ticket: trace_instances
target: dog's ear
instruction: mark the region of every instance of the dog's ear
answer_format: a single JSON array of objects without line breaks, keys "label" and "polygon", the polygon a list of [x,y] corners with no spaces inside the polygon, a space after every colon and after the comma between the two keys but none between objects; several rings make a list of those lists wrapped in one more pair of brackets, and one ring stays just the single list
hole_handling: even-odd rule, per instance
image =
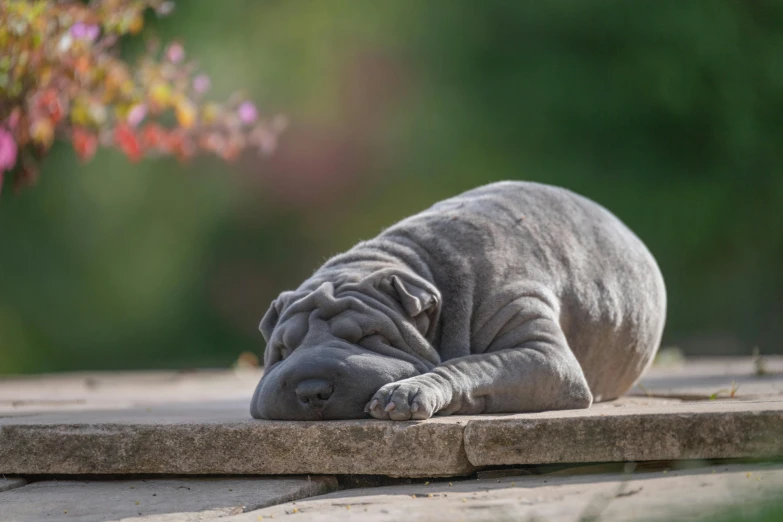
[{"label": "dog's ear", "polygon": [[273,300],[269,308],[259,324],[259,329],[264,337],[265,341],[269,342],[273,331],[279,321],[279,317],[290,296],[294,292],[282,292],[277,299]]},{"label": "dog's ear", "polygon": [[387,281],[387,290],[401,305],[404,311],[408,315],[419,332],[431,341],[434,334],[440,312],[440,295],[437,289],[429,283],[417,277],[402,274],[391,276]]},{"label": "dog's ear", "polygon": [[399,301],[408,315],[413,318],[423,313],[432,311],[438,304],[438,296],[433,292],[414,283],[406,281],[400,277],[395,275],[391,277],[391,282]]}]

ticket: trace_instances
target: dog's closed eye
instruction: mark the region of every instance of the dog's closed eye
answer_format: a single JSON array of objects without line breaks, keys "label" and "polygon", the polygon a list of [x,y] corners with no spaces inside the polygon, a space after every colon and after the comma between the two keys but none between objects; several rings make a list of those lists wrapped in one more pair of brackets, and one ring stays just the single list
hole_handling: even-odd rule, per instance
[{"label": "dog's closed eye", "polygon": [[364,338],[361,325],[350,318],[344,317],[338,317],[330,323],[331,334],[338,338],[354,344],[359,344],[359,341]]},{"label": "dog's closed eye", "polygon": [[380,334],[374,333],[362,337],[355,343],[362,346],[366,345],[381,344],[391,346],[391,344],[389,340]]},{"label": "dog's closed eye", "polygon": [[279,343],[274,346],[274,348],[280,356],[280,359],[285,359],[294,351],[290,349],[285,345],[281,343]]}]

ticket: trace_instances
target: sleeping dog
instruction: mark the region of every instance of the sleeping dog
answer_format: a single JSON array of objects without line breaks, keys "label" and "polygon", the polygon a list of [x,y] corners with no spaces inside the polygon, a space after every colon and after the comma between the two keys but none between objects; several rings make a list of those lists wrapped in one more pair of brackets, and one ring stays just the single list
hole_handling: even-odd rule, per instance
[{"label": "sleeping dog", "polygon": [[259,419],[314,420],[364,418],[420,421],[433,415],[528,412],[588,408],[594,401],[614,400],[629,389],[651,363],[660,341],[665,320],[666,298],[663,278],[650,251],[620,220],[600,205],[565,189],[531,182],[500,182],[477,188],[437,204],[390,227],[376,237],[330,259],[296,290],[284,292],[273,302],[259,325],[267,344],[264,357],[265,371],[252,398],[251,415]]}]

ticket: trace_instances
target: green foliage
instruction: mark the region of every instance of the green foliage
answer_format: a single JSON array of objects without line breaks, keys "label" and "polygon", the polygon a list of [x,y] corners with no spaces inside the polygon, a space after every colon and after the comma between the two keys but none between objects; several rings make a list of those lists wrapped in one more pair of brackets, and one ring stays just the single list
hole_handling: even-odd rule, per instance
[{"label": "green foliage", "polygon": [[665,341],[691,353],[746,353],[757,344],[762,354],[781,352],[783,289],[783,155],[783,2],[718,0],[630,2],[620,0],[525,2],[499,0],[436,2],[232,2],[183,2],[175,16],[148,22],[164,41],[180,38],[212,78],[218,97],[243,84],[264,107],[289,114],[292,124],[268,166],[249,159],[233,172],[218,162],[201,162],[185,169],[172,161],[145,162],[129,168],[116,153],[101,151],[89,166],[81,167],[70,150],[55,145],[38,188],[0,201],[0,372],[123,367],[228,365],[240,352],[264,348],[256,327],[270,300],[280,291],[296,285],[328,256],[443,197],[498,179],[528,179],[563,185],[591,197],[615,212],[647,243],[661,265],[669,290],[669,316]]}]

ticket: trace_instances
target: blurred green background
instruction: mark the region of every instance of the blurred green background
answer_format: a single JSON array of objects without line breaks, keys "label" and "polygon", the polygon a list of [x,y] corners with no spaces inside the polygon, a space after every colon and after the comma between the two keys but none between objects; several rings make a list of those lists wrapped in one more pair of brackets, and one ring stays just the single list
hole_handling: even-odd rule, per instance
[{"label": "blurred green background", "polygon": [[[602,203],[619,216],[647,243],[662,268],[669,291],[669,312],[664,344],[680,346],[688,354],[749,354],[756,345],[763,354],[783,352],[783,2],[719,0],[633,2],[625,0],[475,1],[179,1],[173,16],[160,20],[150,15],[148,28],[165,40],[180,38],[211,76],[216,98],[244,86],[265,113],[285,112],[292,122],[276,155],[268,160],[250,155],[234,166],[207,159],[183,166],[172,160],[130,165],[118,152],[101,151],[93,162],[82,167],[68,145],[57,146],[45,162],[39,186],[16,195],[6,189],[0,198],[0,374],[87,369],[226,367],[243,351],[263,352],[264,343],[256,325],[279,291],[295,287],[329,256],[436,201],[492,180],[525,179],[563,185]],[[131,57],[138,43],[123,42],[123,51]]]}]

